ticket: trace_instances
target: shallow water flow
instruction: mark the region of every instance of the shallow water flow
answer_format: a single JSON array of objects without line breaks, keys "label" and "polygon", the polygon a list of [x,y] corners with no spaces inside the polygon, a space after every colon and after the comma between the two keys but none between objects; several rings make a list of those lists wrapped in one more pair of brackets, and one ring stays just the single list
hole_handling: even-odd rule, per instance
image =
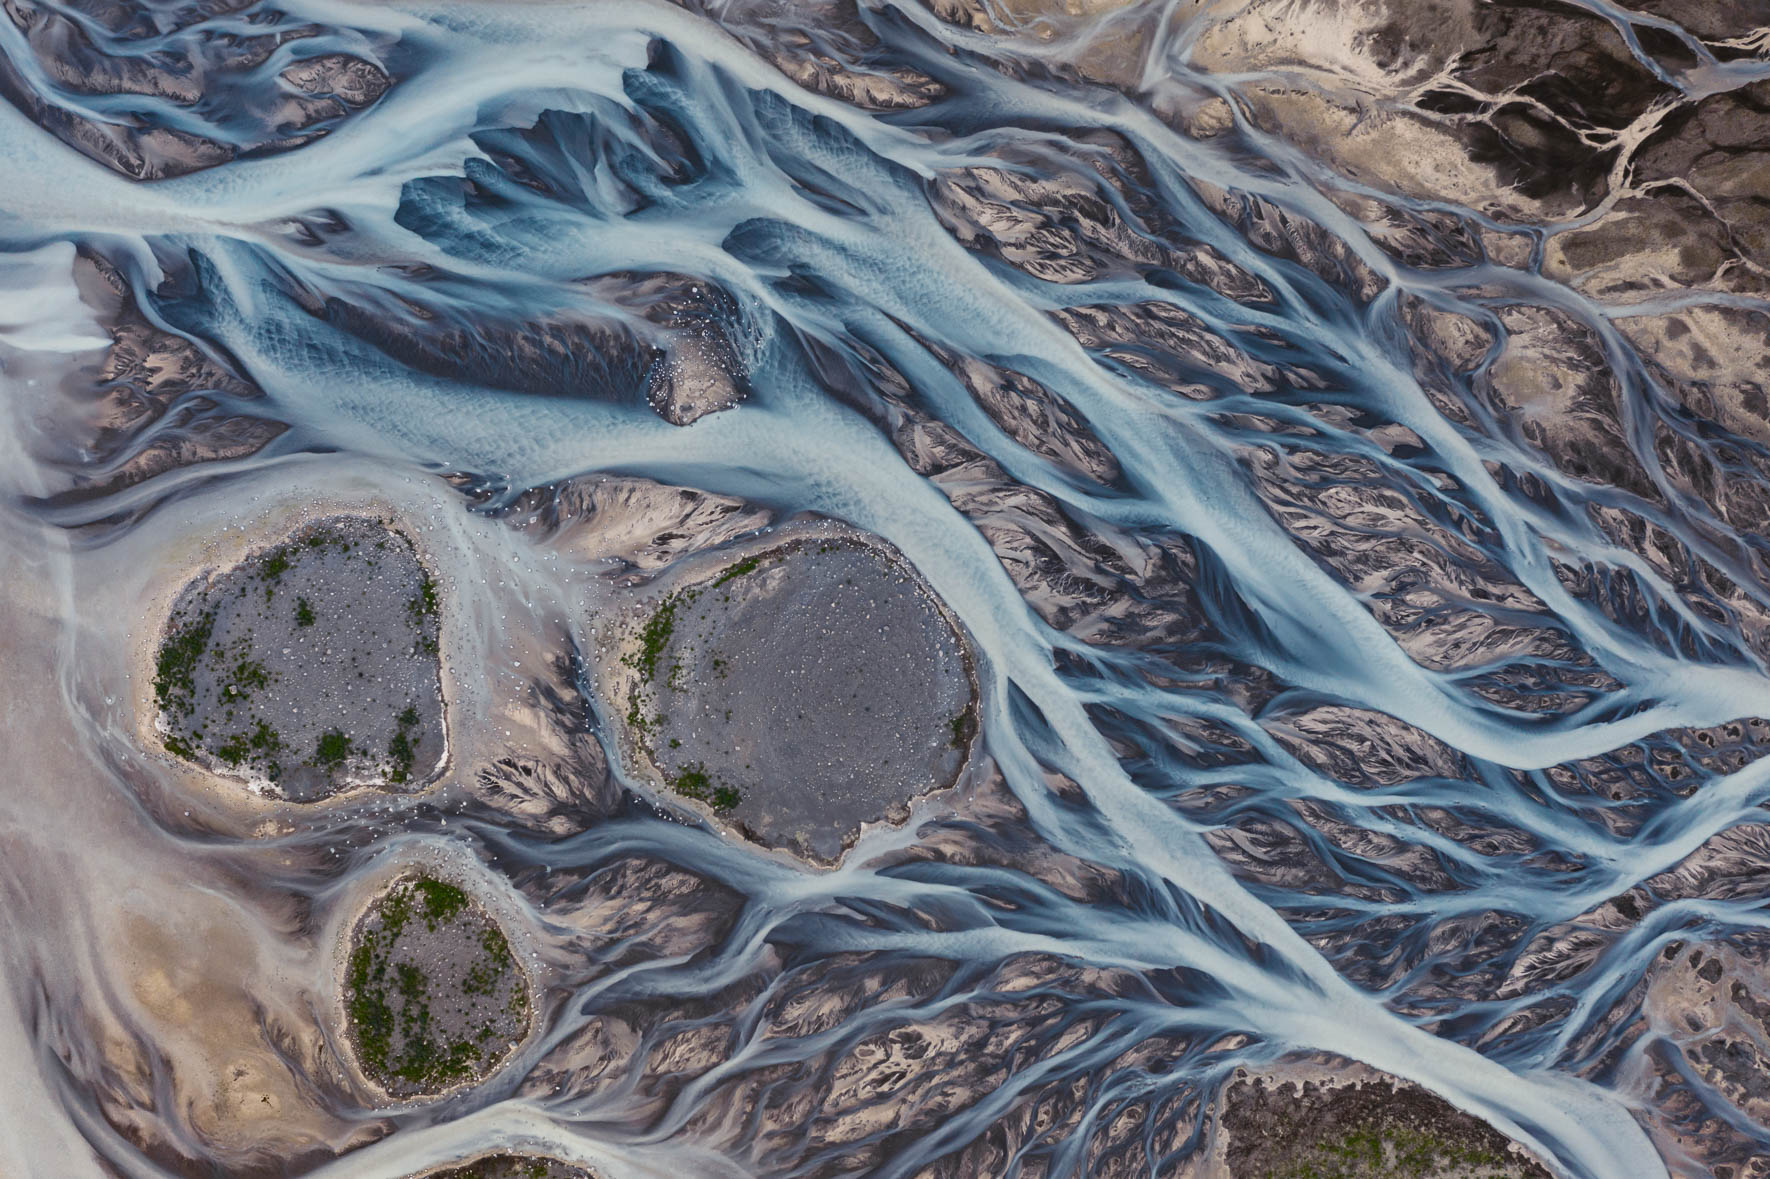
[{"label": "shallow water flow", "polygon": [[[795,15],[791,5],[264,1],[217,14],[151,3],[116,12],[42,0],[34,18],[79,30],[56,75],[23,25],[0,23],[12,99],[0,112],[0,382],[5,411],[0,647],[10,672],[0,813],[0,1056],[11,1078],[0,1174],[406,1176],[492,1150],[547,1155],[605,1176],[1177,1175],[1208,1151],[1223,1083],[1297,1057],[1349,1059],[1432,1091],[1579,1179],[1678,1175],[1676,1127],[1724,1121],[1735,1159],[1770,1151],[1770,1133],[1714,1079],[1666,1098],[1649,980],[1671,943],[1761,939],[1762,902],[1754,831],[1769,796],[1770,601],[1758,528],[1770,435],[1643,361],[1613,302],[1545,263],[1539,242],[1605,213],[1387,190],[1246,107],[1206,135],[1206,114],[1271,63],[1209,69],[1229,35],[1173,3],[1096,16],[886,3]],[[865,770],[781,792],[789,809],[902,765],[935,793],[904,823],[872,824],[831,871],[770,853],[675,800],[622,752],[622,711],[596,674],[672,569],[817,515],[880,537],[910,562],[975,645],[974,716],[948,629],[912,587],[796,605],[818,644],[842,644],[842,623],[919,625],[946,677],[918,704],[939,730],[825,729]],[[369,702],[379,725],[326,761],[348,695],[276,704],[318,759],[297,791],[245,790],[152,742],[154,653],[182,585],[338,512],[388,518],[411,535],[438,584],[396,642],[440,644],[441,687]],[[399,866],[437,870],[484,900],[538,994],[535,1028],[481,1085],[389,1104],[347,1064],[341,946],[377,881]],[[655,764],[670,778],[731,752],[737,819],[786,828],[758,794],[815,739],[789,691],[720,700],[728,645],[771,630],[753,618],[684,655]],[[383,751],[423,723],[426,773],[449,725],[440,782],[377,789]],[[769,666],[834,692],[815,657],[786,649]],[[298,639],[305,581],[265,594]],[[180,97],[163,63],[200,59],[203,98]],[[1761,309],[1757,294],[1701,289],[1703,306]],[[850,694],[908,690],[895,663]]]}]

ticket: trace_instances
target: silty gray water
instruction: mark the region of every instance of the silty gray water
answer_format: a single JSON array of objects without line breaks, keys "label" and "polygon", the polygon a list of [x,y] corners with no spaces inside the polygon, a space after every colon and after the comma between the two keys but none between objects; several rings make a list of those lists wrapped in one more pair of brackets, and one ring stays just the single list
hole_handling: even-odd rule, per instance
[{"label": "silty gray water", "polygon": [[[0,140],[18,183],[6,186],[7,654],[22,691],[7,701],[4,1052],[14,1084],[0,1164],[29,1173],[401,1175],[502,1149],[555,1154],[615,1175],[1168,1174],[1200,1153],[1226,1081],[1301,1055],[1346,1057],[1427,1088],[1578,1177],[1745,1173],[1770,1151],[1751,1093],[1747,1001],[1763,981],[1766,656],[1758,206],[1749,187],[1768,67],[1750,5],[1157,4],[1079,15],[1025,5],[360,5],[300,2],[100,19],[52,1],[0,29],[11,75]],[[950,607],[978,646],[986,769],[969,792],[863,841],[839,872],[804,873],[658,808],[614,747],[585,655],[666,554],[804,513],[823,512],[891,542]],[[203,569],[197,541],[324,496],[391,501],[446,554],[443,600],[469,680],[458,703],[475,761],[422,797],[375,793],[247,820],[198,795],[133,738],[152,687],[126,675],[144,568]],[[334,923],[389,855],[447,855],[528,921],[549,1023],[488,1085],[396,1117],[341,1081],[325,1025]],[[695,506],[598,555],[529,538],[604,476],[648,477]],[[671,410],[671,364],[702,394]]]}]

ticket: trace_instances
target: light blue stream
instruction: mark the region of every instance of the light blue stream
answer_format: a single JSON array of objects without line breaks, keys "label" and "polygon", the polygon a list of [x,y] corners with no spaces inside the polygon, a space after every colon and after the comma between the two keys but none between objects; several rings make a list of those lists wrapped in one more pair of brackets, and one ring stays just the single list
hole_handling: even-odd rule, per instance
[{"label": "light blue stream", "polygon": [[[1539,277],[1491,268],[1422,274],[1390,260],[1320,192],[1321,166],[1251,131],[1261,169],[1217,142],[1186,139],[1119,96],[1071,83],[1018,81],[976,56],[1013,50],[910,11],[862,13],[952,83],[953,96],[924,111],[877,117],[800,90],[725,31],[685,11],[657,4],[352,4],[303,0],[282,10],[323,30],[257,67],[263,85],[299,54],[383,55],[398,81],[378,104],[305,147],[150,185],[131,184],[60,144],[10,107],[0,109],[0,149],[15,179],[0,186],[0,240],[10,252],[66,241],[96,249],[125,272],[159,324],[225,351],[293,429],[256,459],[171,474],[98,502],[42,509],[66,525],[157,502],[172,490],[337,450],[510,493],[592,471],[635,473],[832,515],[883,535],[911,558],[976,636],[988,688],[985,740],[1044,840],[1139,883],[1146,907],[1087,906],[1009,868],[799,874],[678,824],[626,819],[552,845],[489,829],[478,833],[503,859],[561,870],[640,852],[691,865],[749,898],[739,929],[705,962],[650,962],[601,980],[570,1004],[544,1043],[565,1039],[606,994],[697,994],[743,976],[772,936],[828,952],[947,958],[981,973],[1014,954],[1049,953],[1200,984],[1124,998],[1107,1035],[1051,1056],[879,1173],[902,1177],[971,1139],[1038,1083],[1106,1069],[1115,1055],[1156,1032],[1254,1035],[1240,1057],[1194,1053],[1165,1075],[1109,1077],[1093,1093],[1095,1115],[1132,1091],[1182,1092],[1290,1051],[1336,1052],[1421,1083],[1533,1145],[1571,1177],[1634,1179],[1663,1174],[1624,1097],[1574,1075],[1578,1042],[1680,930],[1761,926],[1755,905],[1713,902],[1668,906],[1609,948],[1587,972],[1512,1000],[1474,1003],[1443,1037],[1397,1012],[1430,958],[1376,993],[1357,985],[1299,931],[1312,907],[1408,918],[1419,931],[1494,910],[1543,930],[1665,870],[1770,800],[1770,772],[1758,762],[1682,798],[1668,790],[1633,831],[1612,834],[1591,798],[1563,798],[1539,771],[1686,726],[1770,713],[1765,667],[1736,628],[1693,610],[1649,568],[1595,531],[1582,506],[1626,496],[1563,477],[1537,452],[1445,421],[1414,380],[1393,292],[1405,291],[1492,324],[1490,306],[1463,293],[1485,281],[1590,323],[1619,364],[1639,440],[1659,400],[1599,308]],[[855,358],[862,340],[909,379],[919,411],[949,422],[1016,482],[1127,536],[1188,539],[1217,569],[1214,653],[1273,672],[1290,695],[1385,712],[1469,755],[1470,774],[1360,790],[1319,776],[1225,696],[1151,679],[1171,653],[1090,647],[1043,624],[970,522],[866,418],[818,385],[798,339]],[[1504,709],[1472,692],[1469,674],[1426,670],[1267,512],[1242,462],[1246,448],[1277,443],[1222,419],[1228,411],[1314,424],[1318,436],[1285,444],[1363,457],[1428,514],[1449,505],[1480,522],[1484,554],[1544,604],[1538,623],[1556,628],[1621,685],[1588,707],[1555,717]],[[648,413],[634,389],[538,396],[420,374],[301,307],[328,297],[397,317],[400,298],[421,301],[496,342],[533,321],[628,314],[596,303],[583,280],[617,271],[680,271],[733,293],[753,392],[745,404],[681,430]],[[959,246],[929,205],[934,177],[1024,148],[1060,162],[1069,132],[1119,132],[1150,166],[1149,198],[1185,233],[1261,279],[1275,301],[1242,307],[1207,289],[1118,275],[1066,288],[1037,281]],[[1066,305],[1171,302],[1259,359],[1311,369],[1328,384],[1320,394],[1189,401],[1093,359],[1048,314]],[[1386,882],[1403,900],[1381,903],[1244,885],[1209,847],[1208,829],[1300,799],[1437,857],[1457,887],[1433,891],[1303,829],[1316,854],[1360,880]],[[724,1078],[975,997],[963,989],[918,1008],[863,1010],[822,1038],[753,1043],[684,1093],[660,1125],[624,1136],[588,1103],[505,1100],[513,1081],[451,1106],[486,1141],[543,1131],[618,1174],[648,1174],[629,1152],[667,1140]],[[1123,466],[1123,488],[1090,487],[1008,437],[902,327],[945,348],[1033,374],[1072,403]],[[1255,248],[1192,194],[1192,179],[1266,196],[1338,235],[1393,288],[1372,304]],[[1702,644],[1703,659],[1605,616],[1558,580],[1549,555],[1628,568]],[[263,129],[163,100],[60,92],[3,21],[0,49],[62,109],[99,120],[128,114],[244,146]],[[1564,874],[1521,855],[1485,857],[1396,813],[1425,805],[1519,833],[1581,865]],[[1246,764],[1201,766],[1167,749],[1121,763],[1110,739],[1165,742],[1178,718],[1210,718],[1253,746]],[[1743,554],[1698,525],[1707,509],[1673,492],[1666,508],[1627,501],[1764,601]],[[395,1175],[468,1124],[412,1117],[406,1132],[316,1173]],[[1298,407],[1313,398],[1412,429],[1424,451],[1392,456],[1358,430],[1326,427]],[[1571,1014],[1483,1054],[1468,1046],[1507,1015],[1552,998],[1571,999]],[[942,907],[952,932],[854,920],[865,906]],[[1484,459],[1536,476],[1560,501],[1552,508],[1494,480]],[[1184,799],[1216,784],[1252,791],[1233,807],[1201,812]],[[1087,798],[1075,813],[1041,785],[1047,768],[1069,775]],[[670,133],[691,144],[701,166],[687,183],[671,179]],[[194,34],[133,42],[85,25],[109,52],[135,55]],[[496,162],[519,152],[552,193],[519,184]],[[70,1117],[97,1140],[107,1133],[69,1086]],[[1051,1173],[1079,1174],[1086,1143],[1078,1137]],[[583,139],[525,135],[544,116]]]}]

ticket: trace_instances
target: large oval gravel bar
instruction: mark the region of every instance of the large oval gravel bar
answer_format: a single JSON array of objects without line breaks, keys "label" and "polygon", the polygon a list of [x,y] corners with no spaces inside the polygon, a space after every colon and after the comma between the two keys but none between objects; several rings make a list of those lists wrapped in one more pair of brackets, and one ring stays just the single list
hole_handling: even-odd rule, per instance
[{"label": "large oval gravel bar", "polygon": [[898,561],[854,542],[808,541],[740,562],[703,586],[676,591],[649,618],[636,659],[645,685],[631,715],[667,782],[679,792],[709,803],[764,843],[824,861],[836,859],[859,823],[885,817],[919,793],[951,783],[963,759],[971,718],[972,684],[961,640],[917,577]]}]

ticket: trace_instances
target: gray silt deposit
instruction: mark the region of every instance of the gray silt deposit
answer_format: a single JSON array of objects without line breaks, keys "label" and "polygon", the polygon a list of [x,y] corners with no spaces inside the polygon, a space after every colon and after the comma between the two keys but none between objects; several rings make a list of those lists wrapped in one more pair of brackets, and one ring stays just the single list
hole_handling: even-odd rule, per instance
[{"label": "gray silt deposit", "polygon": [[358,919],[346,964],[344,995],[347,1032],[364,1075],[396,1098],[433,1094],[488,1075],[528,1031],[530,1011],[526,979],[497,923],[460,887],[425,875],[398,880]]},{"label": "gray silt deposit", "polygon": [[972,682],[961,640],[919,579],[900,563],[854,541],[804,541],[736,563],[709,582],[670,594],[647,623],[636,662],[642,685],[629,713],[665,779],[677,792],[706,801],[761,843],[827,862],[840,857],[848,836],[863,822],[884,818],[919,794],[952,783],[963,761],[974,719]]},{"label": "gray silt deposit", "polygon": [[309,802],[361,783],[410,788],[432,777],[444,756],[436,588],[407,538],[370,519],[338,518],[306,527],[275,547],[259,551],[234,568],[194,581],[179,595],[157,654],[155,689],[167,750],[221,772],[269,782],[284,798]]}]

